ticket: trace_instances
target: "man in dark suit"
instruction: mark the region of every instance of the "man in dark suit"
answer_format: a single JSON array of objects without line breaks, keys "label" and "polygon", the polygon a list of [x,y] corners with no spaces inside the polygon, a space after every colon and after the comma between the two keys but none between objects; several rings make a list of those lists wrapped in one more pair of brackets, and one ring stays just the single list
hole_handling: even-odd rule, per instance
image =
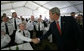
[{"label": "man in dark suit", "polygon": [[52,35],[52,39],[53,43],[57,45],[59,51],[60,50],[66,50],[66,49],[70,50],[71,48],[71,50],[80,49],[80,39],[81,41],[80,37],[81,33],[80,29],[78,25],[75,21],[73,17],[70,16],[66,17],[61,17],[60,14],[60,10],[56,7],[55,7],[51,9],[50,8],[49,13],[51,20],[53,20],[53,21],[50,25],[50,27],[48,31],[49,32],[45,32],[47,33],[42,36],[43,37],[36,38],[36,43],[38,43],[44,39],[46,39],[51,33]]}]

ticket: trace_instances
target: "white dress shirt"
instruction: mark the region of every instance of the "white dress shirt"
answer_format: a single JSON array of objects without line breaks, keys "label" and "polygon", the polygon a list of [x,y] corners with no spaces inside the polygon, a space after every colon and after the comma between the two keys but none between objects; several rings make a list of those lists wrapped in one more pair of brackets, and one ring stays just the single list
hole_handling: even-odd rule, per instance
[{"label": "white dress shirt", "polygon": [[24,30],[25,36],[23,36],[23,30],[22,32],[19,28],[16,32],[15,37],[15,42],[18,43],[22,43],[24,42],[22,41],[31,42],[30,33],[29,34],[28,30]]},{"label": "white dress shirt", "polygon": [[12,18],[11,17],[10,21],[13,25],[13,29],[15,30],[15,28],[14,19],[16,19],[17,30],[19,27],[18,25],[23,22],[22,21],[22,20],[18,18]]},{"label": "white dress shirt", "polygon": [[39,27],[38,27],[40,23],[40,31],[44,30],[44,25],[41,21],[39,24],[39,22],[35,25],[36,27],[37,32],[38,30]]},{"label": "white dress shirt", "polygon": [[59,25],[61,29],[61,15],[58,20],[54,20],[57,21],[59,21]]},{"label": "white dress shirt", "polygon": [[1,48],[6,46],[11,40],[8,34],[4,34],[6,35],[1,35]]},{"label": "white dress shirt", "polygon": [[28,21],[26,26],[29,31],[34,30],[34,25],[35,25],[37,24],[33,21],[30,20]]},{"label": "white dress shirt", "polygon": [[[11,23],[7,22],[6,23],[7,23],[9,35],[12,35],[14,28],[13,30],[13,25]],[[6,31],[5,22],[2,22],[1,25],[1,30],[5,32],[6,32]]]}]

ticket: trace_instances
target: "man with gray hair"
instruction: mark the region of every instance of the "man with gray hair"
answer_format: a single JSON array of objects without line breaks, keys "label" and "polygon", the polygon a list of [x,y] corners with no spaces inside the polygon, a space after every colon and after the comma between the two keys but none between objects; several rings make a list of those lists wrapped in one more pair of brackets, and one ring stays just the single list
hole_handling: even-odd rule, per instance
[{"label": "man with gray hair", "polygon": [[80,29],[78,25],[73,18],[74,17],[62,17],[60,16],[60,12],[59,8],[55,7],[49,10],[50,19],[53,20],[54,20],[50,25],[50,27],[48,31],[45,33],[47,34],[45,34],[41,37],[36,38],[37,42],[38,43],[42,41],[44,39],[48,38],[49,35],[52,34],[52,42],[53,40],[52,44],[53,43],[57,46],[58,50],[67,50],[65,49],[69,50],[72,49],[70,50],[80,49],[80,33],[81,35]]}]

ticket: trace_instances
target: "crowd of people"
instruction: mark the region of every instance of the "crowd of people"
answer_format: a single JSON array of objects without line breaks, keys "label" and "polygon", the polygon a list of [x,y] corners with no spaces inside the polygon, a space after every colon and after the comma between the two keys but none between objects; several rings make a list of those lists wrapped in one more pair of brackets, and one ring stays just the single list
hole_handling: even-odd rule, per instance
[{"label": "crowd of people", "polygon": [[[36,39],[34,38],[43,36],[44,30],[46,27],[49,27],[47,26],[51,24],[51,22],[47,23],[48,22],[42,19],[42,15],[41,14],[37,20],[35,20],[35,18],[32,14],[29,20],[25,19],[21,16],[19,17],[21,18],[18,17],[16,12],[13,12],[12,14],[12,18],[9,18],[6,14],[5,12],[2,17],[0,18],[2,18],[1,21],[1,48],[12,46],[18,44],[20,44],[30,42],[32,44],[36,44]],[[75,12],[72,12],[71,15],[74,19],[72,20],[75,20],[80,27],[81,31],[83,31],[83,15],[79,14],[76,18],[75,16]],[[52,9],[51,11],[53,12]],[[67,16],[62,16],[65,17]]]},{"label": "crowd of people", "polygon": [[[35,19],[33,15],[30,18],[29,20],[25,19],[21,15],[20,18],[17,16],[17,13],[15,12],[12,13],[12,18],[7,17],[6,13],[3,13],[3,16],[2,16],[2,21],[1,21],[1,32],[3,32],[3,33],[1,33],[1,37],[3,37],[3,38],[1,38],[1,48],[2,48],[6,46],[7,47],[7,46],[12,46],[16,44],[20,44],[25,42],[33,42],[34,43],[33,38],[35,38],[35,37],[39,37],[43,35],[44,28],[47,27],[47,23],[44,20],[42,20],[42,15],[40,15],[40,17],[37,19],[37,21],[35,21]],[[7,41],[7,40],[10,40],[11,41],[5,42],[5,40]],[[6,45],[5,46],[3,42],[5,42]],[[5,37],[7,35],[8,38],[5,38]],[[23,32],[25,32],[23,33]],[[23,35],[24,34],[24,35]],[[4,36],[4,37],[3,36]],[[5,38],[5,39],[4,39]],[[3,40],[4,40],[4,41]]]}]

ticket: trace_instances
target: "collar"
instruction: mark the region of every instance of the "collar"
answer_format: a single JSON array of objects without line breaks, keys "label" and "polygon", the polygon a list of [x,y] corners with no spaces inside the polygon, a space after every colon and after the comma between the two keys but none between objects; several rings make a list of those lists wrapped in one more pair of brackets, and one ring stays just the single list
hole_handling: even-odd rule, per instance
[{"label": "collar", "polygon": [[55,22],[58,21],[60,22],[61,21],[61,17],[60,15],[58,20],[55,20]]},{"label": "collar", "polygon": [[20,32],[26,31],[24,30],[18,29],[19,33]]}]

